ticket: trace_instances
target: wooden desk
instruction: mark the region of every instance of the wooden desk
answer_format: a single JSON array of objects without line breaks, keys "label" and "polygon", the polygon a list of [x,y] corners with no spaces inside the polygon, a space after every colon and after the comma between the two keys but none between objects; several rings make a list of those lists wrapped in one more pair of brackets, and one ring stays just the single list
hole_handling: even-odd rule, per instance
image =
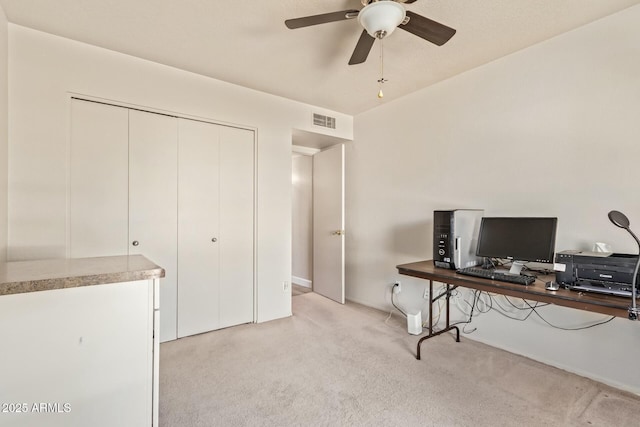
[{"label": "wooden desk", "polygon": [[[446,297],[446,324],[443,330],[433,332],[433,326],[432,305],[429,310],[429,334],[421,338],[417,346],[417,359],[420,359],[420,345],[424,340],[451,330],[456,330],[456,341],[459,341],[459,329],[455,326],[451,326],[449,320],[449,297],[452,290],[459,286],[482,291],[547,303],[614,316],[628,318],[630,302],[627,298],[559,289],[555,291],[549,291],[545,289],[545,282],[556,279],[554,275],[540,276],[532,285],[526,286],[457,274],[454,270],[435,267],[432,260],[397,265],[400,274],[429,280],[431,305],[441,297]],[[433,296],[433,281],[440,282],[446,284],[446,289],[441,295]]]}]

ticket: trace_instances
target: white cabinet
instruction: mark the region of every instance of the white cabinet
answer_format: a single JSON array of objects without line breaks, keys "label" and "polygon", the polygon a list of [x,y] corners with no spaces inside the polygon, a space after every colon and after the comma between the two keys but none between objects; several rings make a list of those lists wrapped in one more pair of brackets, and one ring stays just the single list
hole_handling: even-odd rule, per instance
[{"label": "white cabinet", "polygon": [[72,105],[69,195],[69,255],[76,257],[125,254],[142,254],[165,268],[166,276],[161,283],[160,297],[162,306],[161,341],[253,321],[254,303],[254,137],[253,131],[74,99]]},{"label": "white cabinet", "polygon": [[[158,402],[158,346],[153,334],[158,312],[153,303],[161,269],[141,256],[75,259],[71,260],[47,260],[0,263],[0,335],[3,341],[0,356],[0,425],[17,427],[28,426],[70,427],[157,426]],[[26,284],[24,292],[6,294]],[[149,279],[129,279],[135,276]]]},{"label": "white cabinet", "polygon": [[[26,404],[21,413],[0,413],[0,424],[11,426],[146,426],[151,425],[152,413],[152,317],[153,310],[150,301],[152,280],[148,285],[132,282],[38,292],[0,297],[0,332],[3,337],[2,378],[0,402]],[[53,408],[39,408],[40,403],[50,404]]]}]

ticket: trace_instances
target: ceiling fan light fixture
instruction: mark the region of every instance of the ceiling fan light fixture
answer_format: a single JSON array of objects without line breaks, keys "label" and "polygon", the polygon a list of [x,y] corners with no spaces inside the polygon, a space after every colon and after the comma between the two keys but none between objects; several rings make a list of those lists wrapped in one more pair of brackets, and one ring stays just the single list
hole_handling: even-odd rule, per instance
[{"label": "ceiling fan light fixture", "polygon": [[390,35],[404,20],[406,16],[405,8],[400,4],[392,0],[380,0],[369,4],[362,9],[358,15],[358,21],[365,29],[370,36],[381,39],[386,36]]}]

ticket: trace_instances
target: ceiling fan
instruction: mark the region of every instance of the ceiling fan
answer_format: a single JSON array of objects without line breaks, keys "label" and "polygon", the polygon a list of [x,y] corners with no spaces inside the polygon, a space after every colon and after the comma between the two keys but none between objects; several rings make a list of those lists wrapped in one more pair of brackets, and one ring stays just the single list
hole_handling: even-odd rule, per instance
[{"label": "ceiling fan", "polygon": [[349,66],[365,62],[376,38],[381,40],[392,33],[396,27],[400,28],[439,46],[444,45],[457,31],[447,26],[407,10],[402,4],[412,4],[417,0],[359,0],[364,7],[360,10],[352,9],[286,20],[285,25],[290,29],[294,29],[332,22],[357,18],[360,25],[364,28],[349,61]]}]

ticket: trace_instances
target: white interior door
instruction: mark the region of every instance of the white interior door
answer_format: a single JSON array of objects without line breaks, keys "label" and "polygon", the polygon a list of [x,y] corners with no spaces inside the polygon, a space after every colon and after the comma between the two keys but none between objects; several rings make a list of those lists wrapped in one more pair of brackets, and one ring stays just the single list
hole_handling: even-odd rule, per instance
[{"label": "white interior door", "polygon": [[254,297],[254,137],[253,131],[229,127],[221,127],[220,134],[220,291],[220,327],[227,327],[253,321]]},{"label": "white interior door", "polygon": [[344,304],[345,300],[344,281],[345,274],[344,261],[344,144],[338,144],[313,156],[313,197],[314,201],[313,214],[313,291],[340,303]]},{"label": "white interior door", "polygon": [[219,316],[220,258],[219,209],[220,197],[219,164],[219,132],[220,126],[196,121],[180,119],[179,123],[178,204],[178,337],[188,336],[220,328]]},{"label": "white interior door", "polygon": [[129,110],[129,253],[143,255],[165,269],[165,276],[160,283],[160,340],[165,341],[175,339],[177,335],[176,323],[177,319],[177,198],[177,118],[134,110]]},{"label": "white interior door", "polygon": [[254,229],[254,139],[252,131],[181,119],[179,123],[178,250],[178,338],[253,321]]},{"label": "white interior door", "polygon": [[73,258],[115,255],[126,255],[128,251],[128,109],[75,99],[71,103],[70,174],[69,181],[69,256]]}]

